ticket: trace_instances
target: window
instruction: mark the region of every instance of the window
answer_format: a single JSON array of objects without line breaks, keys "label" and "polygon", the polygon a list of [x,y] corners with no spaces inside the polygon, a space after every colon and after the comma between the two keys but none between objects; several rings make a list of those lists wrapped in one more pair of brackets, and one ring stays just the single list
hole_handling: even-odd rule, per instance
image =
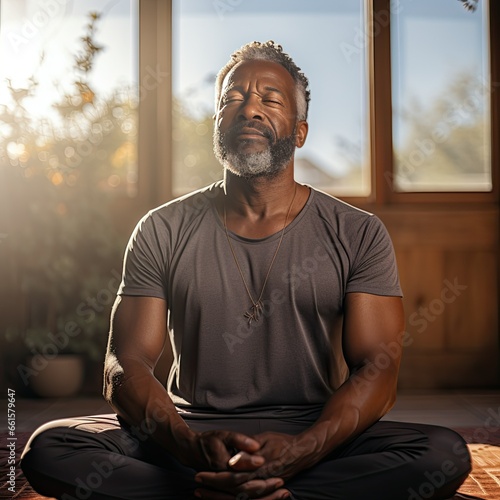
[{"label": "window", "polygon": [[1,20],[0,57],[2,61],[0,82],[1,130],[0,152],[12,167],[19,170],[25,178],[45,177],[54,185],[77,186],[92,168],[95,186],[110,193],[117,192],[135,195],[137,180],[137,159],[138,47],[138,2],[127,0],[104,3],[98,0],[62,1],[6,0],[1,3]]},{"label": "window", "polygon": [[[113,134],[89,128],[94,144],[84,134],[77,143],[57,152],[62,165],[91,157],[102,137],[114,142],[113,152],[99,152],[103,167],[101,187],[111,193],[141,194],[142,203],[150,206],[221,178],[221,168],[212,156],[213,85],[215,74],[236,48],[253,39],[276,39],[290,53],[311,80],[310,134],[303,149],[297,151],[296,179],[359,203],[426,200],[435,192],[441,192],[436,201],[451,201],[455,192],[469,191],[469,200],[494,200],[496,193],[497,144],[489,138],[495,136],[497,124],[489,119],[498,97],[488,85],[499,79],[489,61],[497,58],[492,26],[498,22],[495,4],[484,0],[468,2],[478,6],[474,13],[463,8],[463,1],[401,0],[312,1],[286,0],[217,0],[209,3],[192,0],[123,0],[107,3],[97,26],[96,42],[106,48],[96,56],[96,66],[88,81],[103,95],[111,95],[114,89],[131,90],[123,106],[115,111]],[[55,71],[44,84],[40,75],[38,104],[31,96],[22,99],[31,116],[40,116],[60,94],[55,89],[71,85],[72,71],[69,55],[73,51],[91,10],[103,9],[101,1],[50,2],[6,0],[2,3],[1,58],[5,62],[0,71],[3,80],[16,73],[11,86],[20,89],[28,80],[30,68],[37,66],[40,52],[45,51],[45,65]],[[26,159],[34,157],[22,140],[13,140],[12,127],[1,122],[0,156],[21,166],[25,175],[32,175]],[[7,85],[0,83],[0,101],[3,112],[12,103]],[[137,102],[142,126],[137,131]],[[141,85],[138,86],[139,47]],[[39,5],[55,5],[49,12]],[[142,26],[138,48],[138,21]],[[415,55],[425,48],[425,58]],[[142,165],[138,180],[137,164]],[[55,183],[61,178],[53,172]],[[141,160],[137,161],[139,143]],[[50,160],[42,150],[41,157]]]},{"label": "window", "polygon": [[459,1],[403,0],[393,12],[391,21],[392,53],[393,138],[394,152],[394,188],[400,192],[423,191],[490,191],[492,187],[490,148],[490,85],[487,2],[479,2],[475,11],[465,10]]},{"label": "window", "polygon": [[[141,97],[138,85],[138,0],[115,0],[107,3],[97,0],[5,0],[1,2],[0,57],[0,233],[0,310],[7,342],[22,343],[30,349],[39,349],[54,332],[61,331],[69,321],[79,325],[82,332],[71,339],[71,349],[96,358],[104,353],[108,318],[103,306],[110,307],[114,291],[109,284],[122,259],[125,237],[120,233],[114,208],[125,199],[129,206],[137,202],[137,107]],[[84,316],[78,306],[83,298],[97,297],[103,291],[108,295],[90,315]]]}]

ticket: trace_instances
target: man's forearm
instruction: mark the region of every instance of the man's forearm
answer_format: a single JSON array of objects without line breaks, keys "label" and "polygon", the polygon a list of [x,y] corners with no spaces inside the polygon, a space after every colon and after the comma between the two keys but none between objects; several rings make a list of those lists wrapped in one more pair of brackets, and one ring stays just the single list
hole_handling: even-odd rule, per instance
[{"label": "man's forearm", "polygon": [[121,360],[108,356],[105,373],[104,396],[119,416],[125,420],[131,427],[133,434],[140,440],[146,440],[152,438],[170,452],[177,456],[180,450],[180,444],[184,441],[188,441],[194,433],[179,415],[172,401],[163,385],[157,380],[149,367],[139,360],[131,359]]},{"label": "man's forearm", "polygon": [[297,446],[311,454],[312,461],[317,462],[344,443],[352,439],[378,420],[389,411],[395,401],[397,374],[397,367],[377,371],[374,377],[374,364],[366,364],[353,374],[328,400],[320,416],[314,425],[297,437]]},{"label": "man's forearm", "polygon": [[[255,473],[259,477],[278,477],[286,481],[302,471],[312,467],[327,455],[344,443],[352,439],[374,423],[387,412],[394,402],[398,361],[391,368],[377,372],[377,377],[373,376],[374,365],[366,364],[354,373],[328,400],[318,420],[307,430],[297,435],[270,432],[266,432],[253,436],[261,445],[257,453],[267,460]],[[200,473],[199,476],[206,485],[210,485],[216,489],[224,484],[225,478],[215,473]],[[234,468],[239,473],[245,470],[237,462]],[[249,482],[254,476],[249,476]]]},{"label": "man's forearm", "polygon": [[346,442],[352,439],[378,420],[391,408],[395,401],[397,382],[402,351],[401,339],[404,328],[404,313],[401,298],[396,296],[380,296],[362,293],[348,293],[345,300],[345,313],[343,325],[343,348],[346,361],[351,370],[351,374],[348,380],[332,394],[317,422],[300,437],[314,449],[310,457],[319,460]]}]

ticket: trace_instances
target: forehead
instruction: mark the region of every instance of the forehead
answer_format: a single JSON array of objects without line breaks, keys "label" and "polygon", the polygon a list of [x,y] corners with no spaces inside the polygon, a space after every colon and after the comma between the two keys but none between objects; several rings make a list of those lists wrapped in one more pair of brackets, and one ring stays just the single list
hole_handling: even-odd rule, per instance
[{"label": "forehead", "polygon": [[289,92],[293,93],[295,88],[295,83],[289,72],[281,65],[272,61],[262,60],[253,60],[249,61],[244,61],[240,62],[231,69],[224,79],[222,86],[223,92],[227,87],[240,86],[247,86],[253,83],[260,85],[271,85],[284,92]]}]

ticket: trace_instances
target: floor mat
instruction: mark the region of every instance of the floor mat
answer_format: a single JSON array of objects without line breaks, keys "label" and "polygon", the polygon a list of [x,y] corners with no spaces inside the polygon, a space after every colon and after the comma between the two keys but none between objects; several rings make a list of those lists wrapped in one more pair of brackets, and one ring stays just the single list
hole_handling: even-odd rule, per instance
[{"label": "floor mat", "polygon": [[459,491],[463,493],[483,499],[492,500],[500,500],[500,447],[486,444],[469,444],[468,446],[471,452],[473,463],[473,470]]}]

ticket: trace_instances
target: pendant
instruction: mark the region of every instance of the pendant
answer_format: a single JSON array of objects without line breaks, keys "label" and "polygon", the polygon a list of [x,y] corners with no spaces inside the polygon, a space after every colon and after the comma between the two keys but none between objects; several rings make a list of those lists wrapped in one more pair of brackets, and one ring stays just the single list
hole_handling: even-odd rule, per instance
[{"label": "pendant", "polygon": [[244,316],[247,320],[248,325],[250,326],[252,322],[253,321],[258,322],[261,316],[263,309],[263,305],[260,299],[258,302],[254,303],[251,307],[244,315]]}]

